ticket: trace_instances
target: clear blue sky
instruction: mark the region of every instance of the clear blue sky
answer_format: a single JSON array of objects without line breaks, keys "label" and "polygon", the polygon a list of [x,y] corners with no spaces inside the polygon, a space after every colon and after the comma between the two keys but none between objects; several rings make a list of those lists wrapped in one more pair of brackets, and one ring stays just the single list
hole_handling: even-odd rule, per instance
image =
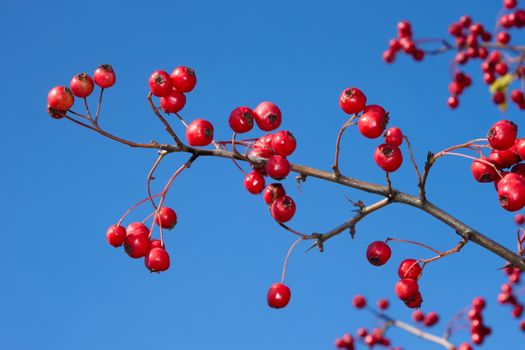
[{"label": "clear blue sky", "polygon": [[[371,316],[350,308],[351,296],[363,292],[373,302],[382,296],[392,299],[391,315],[407,321],[411,313],[394,296],[397,263],[407,257],[429,257],[428,251],[395,244],[391,262],[381,269],[365,262],[364,251],[369,242],[390,236],[419,240],[442,250],[453,246],[459,238],[448,228],[411,208],[393,206],[360,223],[355,241],[343,235],[328,242],[324,253],[302,253],[307,245],[302,245],[291,258],[287,280],[293,295],[289,307],[278,311],[267,308],[265,299],[268,286],[279,279],[284,255],[295,237],[279,228],[268,214],[261,197],[250,196],[242,186],[242,176],[228,160],[201,159],[174,184],[167,201],[179,213],[179,225],[166,237],[173,261],[170,271],[160,275],[148,274],[141,261],[133,261],[105,243],[104,232],[131,205],[145,196],[145,178],[155,156],[153,151],[132,150],[63,121],[54,121],[45,114],[45,98],[50,87],[67,83],[76,72],[91,72],[101,63],[112,63],[119,83],[107,93],[101,123],[111,131],[131,139],[169,141],[146,104],[147,78],[154,69],[171,70],[180,64],[195,67],[199,84],[188,97],[185,118],[207,118],[215,124],[217,138],[228,139],[227,116],[234,107],[271,100],[283,109],[283,127],[293,131],[300,144],[291,161],[328,169],[332,161],[335,136],[345,117],[336,103],[341,90],[349,85],[362,88],[371,103],[381,104],[391,112],[392,124],[400,127],[411,137],[417,159],[422,162],[428,150],[438,150],[482,135],[502,114],[491,104],[486,87],[482,85],[477,62],[470,66],[475,86],[466,92],[457,111],[446,108],[449,56],[429,59],[417,64],[403,56],[393,66],[382,63],[381,55],[401,18],[411,20],[417,36],[445,36],[449,23],[466,13],[492,26],[501,1],[370,1],[289,1],[194,1],[114,2],[97,0],[88,2],[60,1],[5,1],[0,12],[0,49],[3,134],[0,140],[3,169],[0,173],[3,262],[0,268],[0,349],[193,349],[331,349],[335,337],[375,323]],[[423,311],[438,310],[446,321],[478,295],[488,296],[487,324],[495,329],[483,349],[518,349],[524,341],[508,309],[496,306],[495,299],[504,278],[496,269],[503,261],[472,244],[461,253],[429,266],[420,283],[425,299]],[[462,159],[443,159],[435,168],[429,180],[429,199],[493,238],[513,248],[515,233],[512,215],[500,209],[492,185],[481,186],[471,179],[469,162]],[[372,202],[376,197],[309,178],[299,195],[292,178],[285,181],[299,208],[291,224],[302,231],[326,231],[349,218],[352,208],[344,197]],[[352,129],[343,139],[342,172],[374,182],[385,181],[371,158],[377,141],[364,140]],[[393,176],[394,186],[415,193],[415,177],[408,163]],[[162,164],[156,186],[160,186],[187,156],[173,155]],[[439,349],[394,330],[395,343],[407,349]],[[520,123],[523,114],[512,107],[505,117]],[[467,334],[452,338],[459,343]],[[442,332],[445,321],[435,331]]]}]

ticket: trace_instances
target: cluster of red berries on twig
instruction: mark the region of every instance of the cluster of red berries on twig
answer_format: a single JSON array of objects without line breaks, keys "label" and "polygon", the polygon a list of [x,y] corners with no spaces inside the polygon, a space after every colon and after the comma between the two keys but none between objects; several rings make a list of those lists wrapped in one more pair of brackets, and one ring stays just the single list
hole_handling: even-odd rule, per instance
[{"label": "cluster of red berries on twig", "polygon": [[411,24],[407,21],[402,21],[397,24],[397,38],[394,38],[389,41],[389,48],[383,52],[383,58],[387,63],[391,63],[395,61],[397,52],[403,52],[412,57],[416,61],[420,61],[425,57],[425,52],[416,46],[416,42],[412,39],[412,31]]},{"label": "cluster of red berries on twig", "polygon": [[425,326],[426,327],[432,327],[438,323],[439,321],[439,316],[437,312],[432,311],[425,315],[422,310],[415,310],[412,314],[412,318],[414,322],[419,323]]}]

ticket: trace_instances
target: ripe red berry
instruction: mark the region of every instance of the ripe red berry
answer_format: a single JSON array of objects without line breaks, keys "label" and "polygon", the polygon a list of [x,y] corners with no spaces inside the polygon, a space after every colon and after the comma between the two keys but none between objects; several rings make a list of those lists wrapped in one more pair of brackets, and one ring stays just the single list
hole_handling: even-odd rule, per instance
[{"label": "ripe red berry", "polygon": [[389,301],[386,299],[379,299],[377,303],[378,308],[382,310],[386,310],[389,306]]},{"label": "ripe red berry", "polygon": [[286,195],[276,199],[271,206],[271,214],[274,219],[278,222],[283,223],[291,220],[294,215],[296,210],[296,206],[292,198]]},{"label": "ripe red berry", "polygon": [[244,183],[245,188],[251,193],[253,194],[257,194],[261,193],[264,188],[265,184],[265,180],[263,175],[256,171],[252,171],[245,176]]},{"label": "ripe red berry", "polygon": [[188,92],[192,91],[196,84],[196,78],[195,71],[191,68],[183,66],[179,66],[173,70],[170,76],[172,85],[177,91],[182,92]]},{"label": "ripe red berry", "polygon": [[525,331],[525,320],[524,320],[520,322],[519,326],[522,331]]},{"label": "ripe red berry", "polygon": [[385,140],[385,143],[395,146],[399,147],[402,144],[403,140],[403,136],[402,132],[399,128],[395,127],[388,128],[384,136]]},{"label": "ripe red berry", "polygon": [[372,112],[374,112],[379,114],[383,116],[386,116],[387,114],[384,108],[378,105],[368,105],[364,108],[363,113]]},{"label": "ripe red berry", "polygon": [[93,75],[94,82],[100,87],[103,88],[108,88],[114,85],[116,81],[116,76],[114,71],[111,65],[107,64],[103,64],[96,69]]},{"label": "ripe red berry", "polygon": [[275,152],[279,155],[284,157],[288,156],[292,154],[296,148],[297,144],[296,140],[292,133],[286,130],[282,130],[275,133],[271,139],[271,146]]},{"label": "ripe red berry", "polygon": [[149,252],[145,257],[145,266],[152,272],[160,272],[168,270],[170,264],[170,260],[168,252],[164,248],[155,247],[157,248],[152,248]]},{"label": "ripe red berry", "polygon": [[513,146],[515,142],[517,134],[518,129],[517,125],[510,121],[506,120],[500,120],[493,125],[488,131],[487,138],[492,148],[498,150],[504,150],[509,148]]},{"label": "ripe red berry", "polygon": [[291,297],[291,292],[289,288],[285,285],[281,283],[275,283],[270,286],[267,296],[268,305],[272,308],[278,309],[283,308],[288,305]]},{"label": "ripe red berry", "polygon": [[510,40],[510,35],[508,32],[502,31],[503,32],[499,32],[496,37],[497,41],[502,44],[507,44]]},{"label": "ripe red berry", "polygon": [[524,306],[520,304],[519,304],[515,306],[514,307],[512,311],[512,316],[515,318],[520,318],[523,312]]},{"label": "ripe red berry", "polygon": [[456,349],[459,350],[473,350],[472,346],[468,343],[463,343]]},{"label": "ripe red berry", "polygon": [[514,218],[514,222],[518,225],[523,225],[525,222],[525,215],[521,214],[516,214]]},{"label": "ripe red berry", "polygon": [[389,259],[391,255],[391,250],[388,244],[382,241],[376,241],[371,243],[368,247],[366,252],[366,256],[368,260],[372,265],[379,266],[384,265]]},{"label": "ripe red berry", "polygon": [[115,225],[111,225],[108,229],[106,233],[106,239],[109,244],[115,247],[121,246],[124,242],[126,237],[126,231],[124,227]]},{"label": "ripe red berry", "polygon": [[209,122],[203,119],[196,119],[189,124],[186,130],[186,138],[190,146],[204,146],[209,145],[213,141],[214,133],[214,129],[213,125]]},{"label": "ripe red berry", "polygon": [[429,312],[425,317],[423,322],[426,327],[430,327],[434,325],[439,321],[439,317],[437,313],[435,312]]},{"label": "ripe red berry", "polygon": [[284,187],[279,183],[273,183],[269,185],[268,185],[264,191],[263,197],[265,202],[269,205],[271,205],[276,199],[285,195],[286,193]]},{"label": "ripe red berry", "polygon": [[516,177],[512,177],[513,180],[509,180],[509,176],[517,174],[511,173],[505,175],[503,179],[499,181],[497,186],[498,192],[498,196],[500,204],[503,208],[509,211],[516,211],[522,209],[525,205],[525,180],[520,176]]},{"label": "ripe red berry", "polygon": [[517,4],[517,0],[503,0],[503,6],[507,9],[511,9],[515,8]]},{"label": "ripe red berry", "polygon": [[70,87],[72,92],[74,96],[82,98],[88,97],[92,92],[94,88],[94,81],[90,76],[85,73],[80,73],[82,74],[75,75],[72,79],[70,83]]},{"label": "ripe red berry", "polygon": [[525,139],[519,139],[516,145],[516,150],[519,156],[522,160],[525,160]]},{"label": "ripe red berry", "polygon": [[412,309],[421,307],[423,301],[422,296],[420,292],[418,292],[414,298],[405,300],[403,301],[407,307],[412,308]]},{"label": "ripe red berry", "polygon": [[374,153],[374,159],[377,165],[382,169],[387,172],[393,172],[397,170],[401,166],[403,159],[401,151],[397,146],[386,144],[380,144],[376,149]]},{"label": "ripe red berry", "polygon": [[124,247],[126,252],[130,257],[134,258],[138,258],[146,256],[150,250],[150,241],[147,235],[130,234],[128,233],[124,243]]},{"label": "ripe red berry", "polygon": [[175,211],[169,207],[163,206],[155,215],[155,219],[154,219],[156,224],[165,229],[172,229],[177,223],[177,216]]},{"label": "ripe red berry", "polygon": [[267,134],[257,139],[256,143],[256,147],[265,147],[269,149],[273,152],[273,148],[271,146],[274,134],[270,133]]},{"label": "ripe red berry", "polygon": [[150,241],[150,249],[156,248],[160,248],[165,249],[165,247],[162,242],[158,239],[154,239]]},{"label": "ripe red berry", "polygon": [[366,306],[366,300],[364,296],[361,295],[357,295],[353,297],[352,304],[354,307],[360,309]]},{"label": "ripe red berry", "polygon": [[62,119],[67,113],[67,111],[61,111],[53,108],[49,106],[49,103],[46,108],[48,113],[52,118],[57,119]]},{"label": "ripe red berry", "polygon": [[141,222],[134,222],[132,223],[131,223],[127,226],[126,231],[127,236],[134,235],[142,235],[148,237],[150,233],[150,230]]},{"label": "ripe red berry", "polygon": [[517,89],[516,89],[511,92],[511,100],[514,102],[519,104],[520,103],[525,100],[525,96],[523,92],[521,90]]},{"label": "ripe red berry", "polygon": [[499,176],[495,170],[494,166],[488,165],[494,162],[484,156],[483,158],[479,158],[483,161],[477,160],[473,161],[471,165],[471,172],[476,181],[484,183],[487,182],[491,182],[495,180]]},{"label": "ripe red berry", "polygon": [[282,119],[282,114],[278,106],[271,102],[261,102],[253,111],[254,117],[257,124],[260,129],[264,131],[271,131],[277,129],[281,125]]},{"label": "ripe red berry", "polygon": [[373,111],[369,111],[362,114],[358,121],[358,129],[362,135],[368,138],[376,138],[380,136],[384,132],[385,128],[388,123],[388,118],[385,114],[381,114]]},{"label": "ripe red berry", "polygon": [[186,101],[186,97],[183,93],[176,90],[172,89],[169,95],[160,98],[160,105],[163,111],[167,113],[176,113],[183,109],[185,105]]},{"label": "ripe red berry", "polygon": [[248,107],[236,107],[230,114],[229,121],[229,125],[232,130],[236,133],[244,133],[250,131],[253,127],[254,123],[253,118],[253,111]]},{"label": "ripe red berry", "polygon": [[406,301],[416,299],[417,294],[419,291],[418,282],[412,279],[402,279],[397,282],[395,286],[395,292],[399,299]]},{"label": "ripe red berry", "polygon": [[417,261],[418,260],[412,259],[404,259],[400,264],[398,270],[398,274],[401,279],[412,279],[417,280],[420,276],[422,271],[421,267]]},{"label": "ripe red berry", "polygon": [[396,57],[396,53],[391,49],[388,49],[384,51],[382,55],[383,60],[387,63],[392,63],[395,61]]},{"label": "ripe red berry", "polygon": [[290,164],[286,158],[282,156],[278,155],[273,155],[268,159],[266,163],[265,168],[267,174],[274,179],[278,180],[282,180],[289,174],[290,170]]},{"label": "ripe red berry", "polygon": [[358,113],[364,109],[366,105],[366,97],[362,91],[356,88],[347,88],[341,93],[339,101],[340,106],[345,113],[349,114],[353,114]]},{"label": "ripe red berry", "polygon": [[[503,75],[507,74],[508,70],[508,65],[504,62],[497,62],[494,68],[497,74],[498,73],[499,75]],[[499,91],[497,92],[500,92],[504,96],[503,92]],[[497,95],[497,94],[498,93],[494,94]],[[500,103],[502,103],[501,101]]]},{"label": "ripe red berry", "polygon": [[448,106],[453,109],[457,108],[459,104],[459,98],[456,96],[450,96],[449,98],[448,96],[447,102]]},{"label": "ripe red berry", "polygon": [[49,91],[47,99],[48,106],[56,110],[61,111],[67,111],[73,106],[74,102],[74,97],[72,91],[67,87],[60,86],[56,86]]},{"label": "ripe red berry", "polygon": [[417,323],[422,322],[424,320],[425,316],[422,311],[418,310],[417,310],[412,313],[412,319]]},{"label": "ripe red berry", "polygon": [[486,302],[484,298],[480,297],[477,297],[473,299],[472,304],[473,308],[476,310],[480,311],[485,308],[486,304]]},{"label": "ripe red berry", "polygon": [[412,36],[412,32],[411,25],[409,21],[403,20],[405,21],[402,21],[398,22],[397,26],[398,34],[399,37],[410,37]]},{"label": "ripe red berry", "polygon": [[169,95],[172,91],[172,85],[170,75],[166,72],[162,70],[156,70],[150,76],[148,81],[151,93],[156,96],[161,97],[165,97]]}]

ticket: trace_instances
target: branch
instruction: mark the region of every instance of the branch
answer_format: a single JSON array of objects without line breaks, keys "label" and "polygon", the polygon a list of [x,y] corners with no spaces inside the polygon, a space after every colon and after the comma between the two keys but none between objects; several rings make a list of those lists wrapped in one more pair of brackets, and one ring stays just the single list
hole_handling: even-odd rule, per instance
[{"label": "branch", "polygon": [[456,348],[449,341],[443,337],[438,336],[424,331],[420,329],[398,320],[392,319],[384,315],[379,314],[378,316],[386,321],[383,328],[387,329],[391,327],[396,327],[401,329],[418,337],[423,339],[437,344],[442,346],[446,349],[452,350]]}]

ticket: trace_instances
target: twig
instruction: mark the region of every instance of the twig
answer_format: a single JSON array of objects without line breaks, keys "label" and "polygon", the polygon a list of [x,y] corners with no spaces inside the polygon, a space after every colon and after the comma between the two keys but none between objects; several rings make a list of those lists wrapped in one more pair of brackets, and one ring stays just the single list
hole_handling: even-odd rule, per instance
[{"label": "twig", "polygon": [[148,196],[150,197],[152,205],[153,205],[154,209],[158,209],[151,195],[151,182],[154,178],[154,173],[156,169],[162,160],[167,154],[167,152],[163,150],[160,150],[157,158],[155,162],[149,172],[147,178],[147,188]]},{"label": "twig", "polygon": [[152,100],[152,94],[151,92],[147,95],[147,99],[151,108],[157,117],[162,123],[165,127],[165,129],[179,147],[182,147],[183,145],[182,141],[180,140],[165,118],[162,115],[154,104]]},{"label": "twig", "polygon": [[336,146],[334,163],[332,167],[336,176],[340,176],[341,174],[339,170],[339,162],[340,144],[340,140],[341,142],[342,135],[346,128],[350,126],[355,119],[357,118],[357,114],[355,114],[345,122],[339,131],[336,141]]}]

